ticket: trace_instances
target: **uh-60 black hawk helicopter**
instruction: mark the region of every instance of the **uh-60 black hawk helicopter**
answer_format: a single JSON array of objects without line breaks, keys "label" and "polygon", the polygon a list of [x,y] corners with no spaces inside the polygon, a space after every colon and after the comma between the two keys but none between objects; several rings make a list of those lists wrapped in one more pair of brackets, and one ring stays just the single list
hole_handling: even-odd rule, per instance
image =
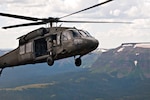
[{"label": "uh-60 black hawk helicopter", "polygon": [[[19,40],[19,47],[14,50],[0,57],[0,67],[1,69],[0,74],[2,73],[3,69],[7,67],[11,67],[28,64],[32,64],[46,62],[51,66],[53,65],[55,60],[61,59],[69,57],[74,56],[75,60],[75,64],[76,66],[80,66],[82,61],[81,62],[81,57],[96,49],[98,46],[99,42],[86,31],[70,27],[53,27],[52,24],[55,23],[61,22],[74,23],[127,23],[125,22],[118,22],[90,21],[65,21],[60,19],[62,19],[69,16],[88,10],[93,8],[107,3],[114,0],[108,0],[106,1],[87,8],[65,16],[57,18],[51,18],[53,17],[45,18],[40,18],[30,17],[18,15],[2,13],[0,13],[0,16],[10,17],[15,18],[33,21],[36,21],[32,23],[27,23],[18,25],[14,25],[5,27],[2,27],[5,29],[18,27],[27,26],[39,25],[46,24],[50,24],[50,27],[46,28],[40,28],[29,33],[18,38]],[[80,56],[77,59],[76,56]]]}]

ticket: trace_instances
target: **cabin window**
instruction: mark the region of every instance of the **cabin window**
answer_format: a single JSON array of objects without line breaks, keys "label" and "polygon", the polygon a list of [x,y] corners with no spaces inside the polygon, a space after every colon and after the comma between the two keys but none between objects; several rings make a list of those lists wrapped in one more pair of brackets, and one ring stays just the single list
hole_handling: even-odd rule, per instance
[{"label": "cabin window", "polygon": [[26,53],[28,53],[32,52],[32,42],[30,42],[26,44]]},{"label": "cabin window", "polygon": [[21,45],[23,46],[20,46],[20,54],[25,54],[25,45]]}]

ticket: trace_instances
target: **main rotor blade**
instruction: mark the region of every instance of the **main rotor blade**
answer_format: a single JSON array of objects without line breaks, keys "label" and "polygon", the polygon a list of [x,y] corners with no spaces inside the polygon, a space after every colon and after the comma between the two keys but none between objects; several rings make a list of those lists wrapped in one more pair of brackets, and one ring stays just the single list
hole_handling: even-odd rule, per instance
[{"label": "main rotor blade", "polygon": [[31,17],[18,15],[13,14],[1,13],[0,12],[0,16],[10,17],[20,19],[28,20],[33,21],[38,21],[43,19]]},{"label": "main rotor blade", "polygon": [[10,26],[2,27],[4,29],[13,28],[26,26],[31,26],[38,25],[47,24],[44,22],[35,22],[33,23],[28,23],[24,24],[14,25]]},{"label": "main rotor blade", "polygon": [[[56,21],[59,22],[72,23],[110,23],[123,24],[132,24],[132,22],[119,22],[105,21],[67,21],[60,20]],[[13,28],[27,26],[31,26],[40,25],[47,24],[47,22],[44,22],[43,21],[39,22],[27,23],[23,24],[15,25],[3,27],[1,28],[6,29]],[[55,22],[55,21],[54,20],[54,22]]]},{"label": "main rotor blade", "polygon": [[67,21],[59,20],[58,22],[73,23],[114,23],[118,24],[116,23],[121,24],[132,24],[132,22],[121,22],[117,21],[119,22],[115,21],[117,22],[109,21]]},{"label": "main rotor blade", "polygon": [[76,14],[90,9],[94,8],[98,6],[100,6],[109,2],[114,1],[112,0],[107,0],[107,1],[100,3],[90,7],[84,9],[70,14],[66,15],[62,17],[60,17],[60,19],[63,18]]}]

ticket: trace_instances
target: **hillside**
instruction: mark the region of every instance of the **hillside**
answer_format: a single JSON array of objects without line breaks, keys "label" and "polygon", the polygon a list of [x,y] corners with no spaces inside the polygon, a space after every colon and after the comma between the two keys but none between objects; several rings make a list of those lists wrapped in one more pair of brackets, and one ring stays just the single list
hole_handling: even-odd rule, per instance
[{"label": "hillside", "polygon": [[123,44],[119,47],[114,49],[112,49],[102,54],[92,66],[93,66],[93,69],[91,70],[98,72],[103,73],[107,73],[109,74],[117,72],[117,77],[119,78],[123,77],[128,76],[136,77],[142,79],[146,78],[150,78],[150,44],[143,44],[129,43],[125,43],[127,44]]}]

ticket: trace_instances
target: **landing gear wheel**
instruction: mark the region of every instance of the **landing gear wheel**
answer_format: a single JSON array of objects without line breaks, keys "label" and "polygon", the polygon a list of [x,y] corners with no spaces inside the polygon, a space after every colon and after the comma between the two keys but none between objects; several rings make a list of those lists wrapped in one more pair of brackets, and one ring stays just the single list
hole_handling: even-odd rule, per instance
[{"label": "landing gear wheel", "polygon": [[50,67],[51,66],[54,64],[54,61],[52,57],[48,57],[47,59],[47,63]]},{"label": "landing gear wheel", "polygon": [[76,60],[75,58],[75,64],[76,66],[80,66],[82,62],[81,58],[77,58]]}]

